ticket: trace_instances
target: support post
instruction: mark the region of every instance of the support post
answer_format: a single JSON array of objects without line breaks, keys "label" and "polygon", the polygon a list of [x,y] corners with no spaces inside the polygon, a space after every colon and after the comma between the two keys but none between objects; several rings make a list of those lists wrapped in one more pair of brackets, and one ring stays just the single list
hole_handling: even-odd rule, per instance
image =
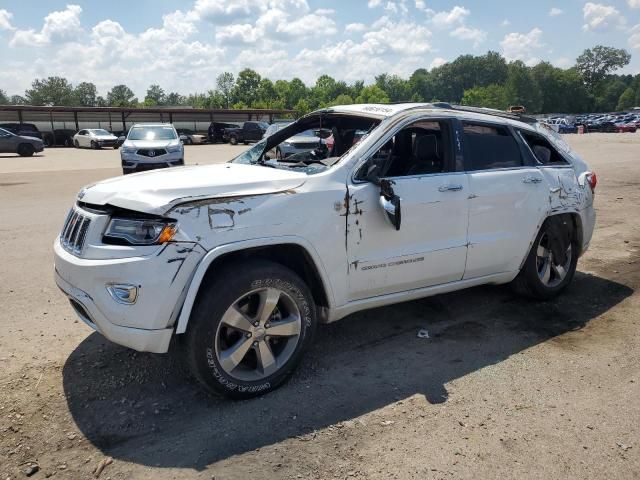
[{"label": "support post", "polygon": [[80,130],[79,129],[78,115],[77,111],[74,111],[73,114],[74,114],[75,128],[76,132]]}]

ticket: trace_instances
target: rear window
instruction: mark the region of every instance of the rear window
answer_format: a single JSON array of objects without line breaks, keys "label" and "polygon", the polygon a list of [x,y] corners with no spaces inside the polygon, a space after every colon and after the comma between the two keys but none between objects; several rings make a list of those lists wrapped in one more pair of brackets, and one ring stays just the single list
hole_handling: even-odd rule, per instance
[{"label": "rear window", "polygon": [[504,126],[467,122],[463,122],[464,136],[464,147],[465,157],[471,170],[485,170],[503,168],[510,168],[522,166],[522,159],[518,145],[508,129]]},{"label": "rear window", "polygon": [[540,135],[525,131],[520,130],[520,134],[525,142],[529,147],[535,158],[541,165],[567,165],[568,163],[566,159],[555,149],[547,139]]}]

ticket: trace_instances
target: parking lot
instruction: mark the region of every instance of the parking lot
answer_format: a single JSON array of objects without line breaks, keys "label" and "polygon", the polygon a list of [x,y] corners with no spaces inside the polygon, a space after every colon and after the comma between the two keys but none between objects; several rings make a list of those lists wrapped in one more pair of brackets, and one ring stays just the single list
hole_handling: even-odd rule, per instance
[{"label": "parking lot", "polygon": [[[405,478],[584,478],[631,479],[640,477],[640,172],[640,134],[599,134],[565,136],[598,174],[596,231],[590,249],[580,261],[574,282],[563,296],[548,304],[523,300],[505,287],[483,287],[359,313],[320,329],[315,345],[290,383],[268,396],[240,403],[207,396],[171,356],[137,353],[110,343],[79,321],[52,279],[52,243],[77,192],[84,184],[121,174],[119,151],[52,148],[29,159],[0,154],[0,242],[3,274],[0,298],[0,480],[25,478],[24,470],[32,461],[41,468],[31,478],[90,478],[98,465],[105,465],[100,478],[120,479]],[[186,164],[225,162],[247,147],[225,145],[185,146]],[[417,338],[420,328],[428,329],[430,338]]]}]

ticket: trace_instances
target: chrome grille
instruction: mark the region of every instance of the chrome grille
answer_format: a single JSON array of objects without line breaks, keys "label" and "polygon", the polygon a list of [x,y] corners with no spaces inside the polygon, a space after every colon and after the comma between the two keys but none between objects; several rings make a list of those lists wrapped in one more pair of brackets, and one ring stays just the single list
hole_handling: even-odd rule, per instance
[{"label": "chrome grille", "polygon": [[79,255],[83,249],[91,219],[74,208],[70,211],[61,233],[60,238],[61,243],[64,249],[76,255]]}]

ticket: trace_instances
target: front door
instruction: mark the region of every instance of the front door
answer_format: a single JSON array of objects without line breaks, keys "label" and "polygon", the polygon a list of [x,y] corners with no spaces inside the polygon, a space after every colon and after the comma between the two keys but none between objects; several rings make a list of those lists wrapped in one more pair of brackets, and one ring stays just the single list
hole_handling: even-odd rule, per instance
[{"label": "front door", "polygon": [[[465,173],[454,171],[456,153],[452,139],[453,130],[449,121],[427,119],[414,121],[388,134],[388,141],[368,160],[348,186],[347,245],[349,264],[349,299],[356,300],[386,294],[416,289],[459,280],[463,277],[466,254],[468,210],[468,182]],[[381,176],[390,180],[394,191],[401,199],[401,223],[399,231],[392,226],[380,204],[380,186],[364,179],[369,164],[381,165]]]}]

